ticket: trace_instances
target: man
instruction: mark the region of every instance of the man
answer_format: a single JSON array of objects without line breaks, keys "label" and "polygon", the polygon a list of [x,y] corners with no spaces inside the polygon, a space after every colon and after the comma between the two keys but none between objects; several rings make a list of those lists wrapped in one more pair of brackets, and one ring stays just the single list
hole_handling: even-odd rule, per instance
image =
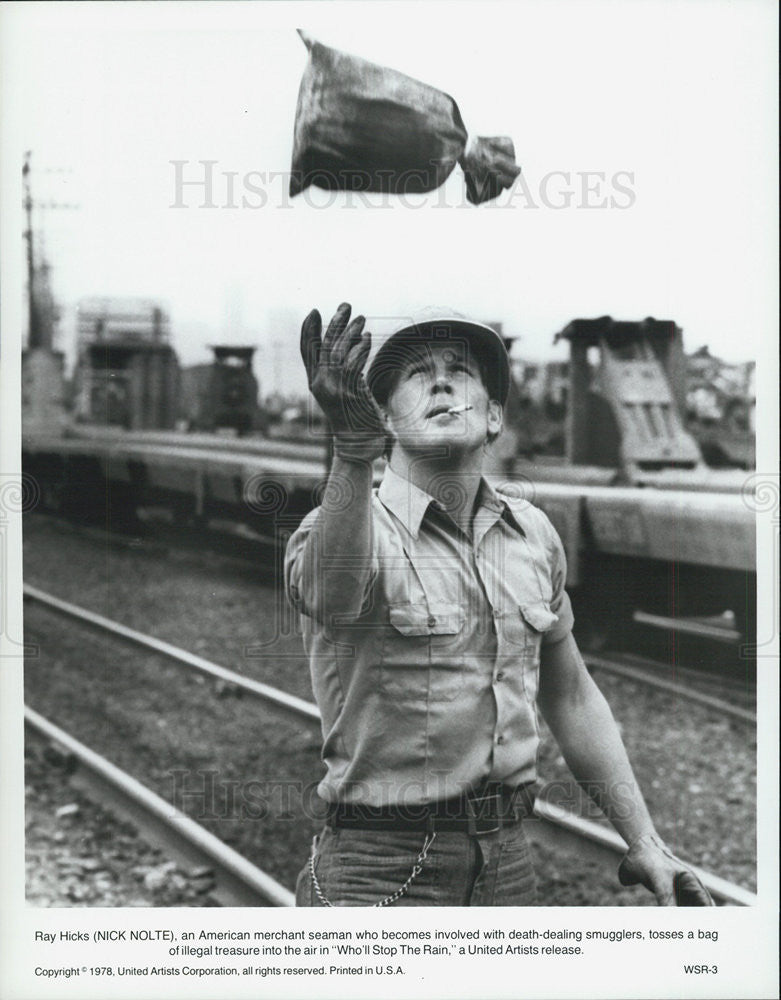
[{"label": "man", "polygon": [[[350,305],[342,304],[322,339],[320,314],[314,310],[303,323],[301,346],[310,388],[334,431],[333,463],[321,506],[309,514],[289,542],[285,566],[288,597],[301,613],[315,696],[322,713],[326,772],[318,791],[328,804],[328,819],[297,884],[297,905],[529,905],[536,901],[534,876],[521,820],[531,813],[538,737],[536,709],[540,709],[576,778],[585,785],[630,846],[619,873],[623,884],[644,883],[662,904],[711,902],[700,883],[657,837],[608,706],[586,670],[571,633],[573,617],[564,585],[566,566],[561,542],[545,515],[523,499],[496,490],[481,476],[486,445],[499,435],[510,378],[507,352],[495,330],[452,313],[430,312],[398,329],[377,352],[364,379],[362,372],[372,347],[361,316],[350,321]],[[385,451],[390,459],[379,491],[373,493],[373,461]]]}]

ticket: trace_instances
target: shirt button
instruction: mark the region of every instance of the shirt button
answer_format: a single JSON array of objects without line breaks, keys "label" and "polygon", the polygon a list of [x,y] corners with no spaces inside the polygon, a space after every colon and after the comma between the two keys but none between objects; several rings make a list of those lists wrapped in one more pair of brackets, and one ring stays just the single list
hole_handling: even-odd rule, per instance
[{"label": "shirt button", "polygon": [[496,675],[496,681],[502,681],[505,675],[502,671],[499,671]]},{"label": "shirt button", "polygon": [[504,743],[504,738],[502,735],[498,735],[496,739],[497,744],[500,745]]},{"label": "shirt button", "polygon": [[437,620],[435,616],[432,615],[428,617],[427,624],[429,628],[433,628],[437,623]]}]

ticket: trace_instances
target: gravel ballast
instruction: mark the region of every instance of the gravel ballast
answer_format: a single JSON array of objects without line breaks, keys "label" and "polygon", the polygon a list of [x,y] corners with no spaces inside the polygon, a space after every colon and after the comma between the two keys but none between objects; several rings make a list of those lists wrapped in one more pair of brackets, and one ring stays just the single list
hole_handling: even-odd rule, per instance
[{"label": "gravel ballast", "polygon": [[[172,802],[291,888],[320,822],[314,788],[322,773],[318,727],[232,693],[163,659],[70,623],[35,604],[26,605],[26,640],[40,647],[26,667],[26,699],[32,707]],[[25,579],[62,598],[212,659],[217,663],[312,700],[308,668],[294,622],[266,569],[215,556],[147,551],[101,543],[34,515],[25,521]],[[702,867],[752,890],[755,884],[756,745],[753,729],[704,707],[607,674],[596,677],[614,711],[641,786],[660,832],[676,852]],[[653,905],[645,890],[606,885],[597,869],[545,847],[537,850],[542,901],[548,905]],[[57,868],[55,841],[35,845],[35,827],[45,827],[43,813],[28,813],[28,852],[44,883]],[[570,774],[544,727],[539,776],[571,788]],[[119,892],[121,903],[62,899],[48,905],[131,905],[139,884],[134,878]],[[193,902],[175,903],[152,893],[153,905],[205,905],[197,892]],[[85,825],[93,827],[88,805],[80,804]],[[49,885],[39,898],[54,900],[56,893]]]}]

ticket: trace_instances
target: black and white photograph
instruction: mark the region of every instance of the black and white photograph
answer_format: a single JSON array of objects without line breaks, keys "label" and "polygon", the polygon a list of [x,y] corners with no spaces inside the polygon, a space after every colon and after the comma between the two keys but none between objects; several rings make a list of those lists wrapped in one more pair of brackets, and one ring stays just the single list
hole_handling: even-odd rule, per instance
[{"label": "black and white photograph", "polygon": [[9,999],[122,997],[774,997],[778,970],[778,7],[767,0],[433,2],[6,3],[0,6],[2,435],[0,442],[2,779],[1,994]]}]

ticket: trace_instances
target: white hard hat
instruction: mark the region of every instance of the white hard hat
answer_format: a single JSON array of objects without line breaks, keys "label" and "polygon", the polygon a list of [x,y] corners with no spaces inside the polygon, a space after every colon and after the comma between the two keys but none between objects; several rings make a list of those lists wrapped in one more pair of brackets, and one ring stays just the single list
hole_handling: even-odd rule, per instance
[{"label": "white hard hat", "polygon": [[510,378],[509,357],[502,337],[493,329],[449,308],[436,306],[424,309],[406,318],[383,341],[369,365],[366,378],[370,390],[379,403],[385,403],[401,362],[409,348],[424,342],[446,342],[450,340],[463,340],[474,355],[483,361],[489,396],[504,405],[509,390]]}]

